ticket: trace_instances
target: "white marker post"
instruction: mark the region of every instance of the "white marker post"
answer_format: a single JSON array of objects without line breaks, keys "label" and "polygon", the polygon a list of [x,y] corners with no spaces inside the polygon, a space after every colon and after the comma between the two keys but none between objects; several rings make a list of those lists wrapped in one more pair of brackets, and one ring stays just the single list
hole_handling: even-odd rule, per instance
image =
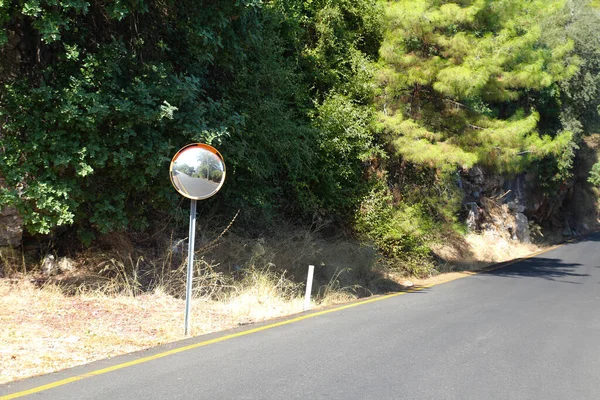
[{"label": "white marker post", "polygon": [[195,244],[196,210],[197,200],[191,200],[190,211],[189,236],[188,237],[188,259],[186,285],[186,298],[184,322],[184,333],[187,337],[189,330],[191,306],[192,292],[193,272],[194,260]]},{"label": "white marker post", "polygon": [[207,144],[195,143],[186,146],[179,150],[173,158],[170,165],[170,178],[173,185],[178,192],[185,197],[191,199],[189,232],[188,239],[188,260],[186,282],[186,297],[184,321],[184,331],[186,336],[190,334],[191,304],[193,284],[196,220],[196,212],[197,200],[207,199],[217,193],[224,183],[225,177],[225,164],[222,156],[217,150]]},{"label": "white marker post", "polygon": [[306,288],[304,304],[303,310],[305,311],[309,309],[310,307],[311,296],[313,279],[314,271],[314,265],[309,265]]}]

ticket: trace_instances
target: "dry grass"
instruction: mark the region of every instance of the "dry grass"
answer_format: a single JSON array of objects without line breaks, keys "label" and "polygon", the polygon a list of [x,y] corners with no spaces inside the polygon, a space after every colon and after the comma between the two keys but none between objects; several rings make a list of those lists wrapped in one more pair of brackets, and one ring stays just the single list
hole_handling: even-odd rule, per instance
[{"label": "dry grass", "polygon": [[288,315],[302,311],[303,305],[303,300],[301,291],[302,285],[293,282],[287,278],[284,273],[279,275],[268,269],[249,271],[241,281],[235,284],[235,289],[221,296],[219,301],[215,302],[222,313],[234,319],[240,323],[249,323],[266,320],[279,316]]},{"label": "dry grass", "polygon": [[25,261],[24,254],[11,247],[0,247],[0,278],[6,275],[9,275],[21,272],[21,274],[25,272],[27,267]]},{"label": "dry grass", "polygon": [[[0,279],[0,323],[3,328],[0,334],[0,384],[26,377],[50,372],[97,360],[151,347],[183,338],[183,319],[184,301],[156,290],[152,293],[133,297],[128,295],[106,296],[96,292],[81,293],[73,296],[65,294],[64,289],[54,285],[48,285],[41,288],[26,280],[12,281]],[[302,310],[302,300],[289,288],[276,287],[271,280],[272,276],[256,273],[254,285],[245,284],[218,301],[209,299],[195,299],[192,303],[191,329],[194,336],[295,313]]]},{"label": "dry grass", "polygon": [[[59,276],[42,284],[35,272],[23,276],[19,268],[13,269],[18,279],[0,279],[0,323],[3,328],[0,334],[0,384],[34,375],[42,374],[182,339],[185,284],[185,256],[173,254],[168,244],[153,256],[143,256],[121,238],[119,243],[109,246],[118,249],[105,253],[97,251],[80,255],[77,272]],[[405,276],[394,276],[378,270],[376,253],[371,249],[345,240],[322,240],[314,232],[305,230],[290,230],[276,238],[248,239],[230,235],[217,246],[197,257],[194,274],[194,298],[191,330],[194,336],[292,314],[302,311],[304,283],[308,264],[316,265],[313,289],[313,306],[320,307],[351,301],[360,296],[400,289]],[[437,249],[438,254],[444,253],[448,270],[477,268],[484,264],[521,256],[535,250],[534,246],[504,242],[470,234],[458,247],[458,242]],[[454,279],[464,275],[450,274],[431,278],[435,280]],[[417,285],[425,285],[434,281],[412,279]]]},{"label": "dry grass", "polygon": [[522,257],[526,255],[541,250],[538,246],[534,244],[521,243],[517,241],[511,240],[484,234],[483,235],[469,234],[464,238],[470,247],[474,260],[485,263],[490,263],[507,261],[513,259]]},{"label": "dry grass", "polygon": [[65,368],[95,360],[114,356],[180,338],[182,311],[181,302],[165,296],[149,295],[135,298],[125,297],[111,298],[100,296],[67,296],[56,286],[37,287],[29,281],[10,282],[4,279],[0,284],[0,323],[3,327],[0,336],[0,383]]},{"label": "dry grass", "polygon": [[530,243],[523,243],[501,237],[491,234],[469,234],[456,241],[449,241],[443,244],[434,246],[433,252],[446,263],[437,267],[440,272],[469,271],[480,269],[493,263],[502,262],[522,257],[537,251],[541,250],[541,247]]},{"label": "dry grass", "polygon": [[[110,246],[117,249],[107,253],[96,251],[80,255],[78,271],[43,279],[35,267],[27,276],[15,271],[12,279],[0,279],[0,323],[3,328],[0,334],[0,383],[46,373],[182,339],[185,284],[185,257],[175,255],[169,250],[163,251],[161,257],[143,258],[126,243]],[[329,305],[357,298],[341,281],[349,280],[350,268],[341,269],[338,265],[354,267],[355,271],[362,271],[356,264],[369,259],[357,248],[350,252],[350,245],[344,242],[328,245],[318,244],[313,235],[304,231],[280,240],[242,239],[232,235],[221,245],[197,258],[194,273],[191,331],[194,336],[301,312],[303,307],[304,281],[308,263],[316,263],[318,271],[313,289],[313,306]]]}]

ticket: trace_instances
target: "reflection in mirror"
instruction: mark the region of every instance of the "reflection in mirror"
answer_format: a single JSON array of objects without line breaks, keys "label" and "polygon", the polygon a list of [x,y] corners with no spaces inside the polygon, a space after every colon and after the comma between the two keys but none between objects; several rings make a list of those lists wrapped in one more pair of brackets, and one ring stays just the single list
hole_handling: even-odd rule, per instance
[{"label": "reflection in mirror", "polygon": [[223,183],[225,178],[225,165],[222,157],[218,151],[212,147],[204,144],[192,144],[181,149],[174,157],[171,163],[171,181],[179,193],[188,198],[197,200],[209,198],[219,190]]}]

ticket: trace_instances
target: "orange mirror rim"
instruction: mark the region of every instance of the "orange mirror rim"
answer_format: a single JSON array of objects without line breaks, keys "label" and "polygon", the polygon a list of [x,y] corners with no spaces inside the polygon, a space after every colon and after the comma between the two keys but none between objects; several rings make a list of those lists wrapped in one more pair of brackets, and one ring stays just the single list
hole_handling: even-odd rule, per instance
[{"label": "orange mirror rim", "polygon": [[[225,180],[226,172],[226,168],[224,160],[220,152],[213,147],[209,145],[200,143],[192,143],[181,148],[173,157],[170,164],[169,172],[171,183],[178,193],[187,198],[194,200],[201,200],[209,198],[216,194],[222,186]],[[223,166],[223,176],[220,183],[216,189],[211,193],[205,196],[200,197],[196,197],[192,196],[188,193],[181,191],[174,181],[174,164],[177,159],[181,153],[191,148],[200,148],[208,151],[212,153],[219,158]]]}]

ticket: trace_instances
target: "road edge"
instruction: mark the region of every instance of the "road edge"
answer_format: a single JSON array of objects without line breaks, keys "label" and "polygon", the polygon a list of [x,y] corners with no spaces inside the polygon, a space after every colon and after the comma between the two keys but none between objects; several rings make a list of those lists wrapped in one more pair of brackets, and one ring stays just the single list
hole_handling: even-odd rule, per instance
[{"label": "road edge", "polygon": [[[496,263],[471,271],[463,271],[454,278],[434,283],[410,287],[402,291],[368,297],[340,305],[327,307],[319,310],[309,311],[255,324],[241,328],[212,333],[178,341],[154,348],[159,349],[166,347],[173,347],[173,348],[147,356],[101,368],[33,387],[29,389],[19,391],[0,396],[0,400],[10,400],[45,391],[81,380],[152,361],[172,355],[236,338],[249,335],[270,329],[299,322],[308,319],[391,298],[413,293],[460,279],[497,270],[551,251],[565,245],[579,241],[600,231],[599,229],[530,254],[526,256],[503,262]],[[153,350],[147,349],[117,357],[111,360],[116,360],[122,357],[130,357]],[[15,385],[40,376],[13,382]],[[52,375],[71,370],[68,369],[45,375]],[[85,366],[79,366],[71,369],[74,370]],[[95,364],[106,360],[101,360],[90,364]],[[2,386],[11,386],[10,382]],[[212,336],[217,336],[210,339],[205,339]],[[191,341],[196,343],[187,344]]]}]

